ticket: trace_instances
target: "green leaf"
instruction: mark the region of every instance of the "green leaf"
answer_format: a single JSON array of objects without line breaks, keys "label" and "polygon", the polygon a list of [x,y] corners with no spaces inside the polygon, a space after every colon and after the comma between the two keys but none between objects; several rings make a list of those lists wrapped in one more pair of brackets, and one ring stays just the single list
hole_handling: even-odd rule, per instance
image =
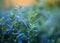
[{"label": "green leaf", "polygon": [[3,16],[0,20],[0,22],[4,22],[4,18]]},{"label": "green leaf", "polygon": [[11,15],[10,13],[10,18],[13,19],[14,19],[15,15],[12,13]]}]

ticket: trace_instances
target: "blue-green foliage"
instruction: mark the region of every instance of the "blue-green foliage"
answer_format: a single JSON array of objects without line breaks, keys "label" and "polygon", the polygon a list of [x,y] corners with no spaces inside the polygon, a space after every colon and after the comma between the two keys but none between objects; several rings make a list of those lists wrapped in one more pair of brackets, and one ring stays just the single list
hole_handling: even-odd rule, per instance
[{"label": "blue-green foliage", "polygon": [[60,43],[60,36],[59,38],[60,32],[60,16],[59,18],[60,14],[59,10],[60,11],[57,7],[55,7],[52,9],[48,8],[48,5],[47,7],[45,6],[46,7],[42,6],[35,6],[31,7],[20,7],[16,9],[9,10],[5,11],[7,10],[3,11],[4,10],[0,11],[0,43]]}]

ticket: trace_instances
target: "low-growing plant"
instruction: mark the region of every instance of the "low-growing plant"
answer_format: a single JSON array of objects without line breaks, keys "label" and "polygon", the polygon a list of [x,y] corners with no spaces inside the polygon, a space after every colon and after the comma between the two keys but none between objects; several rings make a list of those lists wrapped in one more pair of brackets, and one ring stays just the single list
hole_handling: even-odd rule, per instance
[{"label": "low-growing plant", "polygon": [[6,11],[5,9],[5,14],[3,11],[2,13],[0,12],[1,15],[0,20],[0,43],[60,43],[60,37],[59,39],[60,31],[60,16],[59,18],[60,12],[59,13],[60,10],[56,10],[59,8],[55,7],[54,8],[50,10],[49,7],[48,9],[46,4],[45,4],[41,6],[39,5],[38,5],[31,7],[19,7],[16,9],[8,10]]}]

